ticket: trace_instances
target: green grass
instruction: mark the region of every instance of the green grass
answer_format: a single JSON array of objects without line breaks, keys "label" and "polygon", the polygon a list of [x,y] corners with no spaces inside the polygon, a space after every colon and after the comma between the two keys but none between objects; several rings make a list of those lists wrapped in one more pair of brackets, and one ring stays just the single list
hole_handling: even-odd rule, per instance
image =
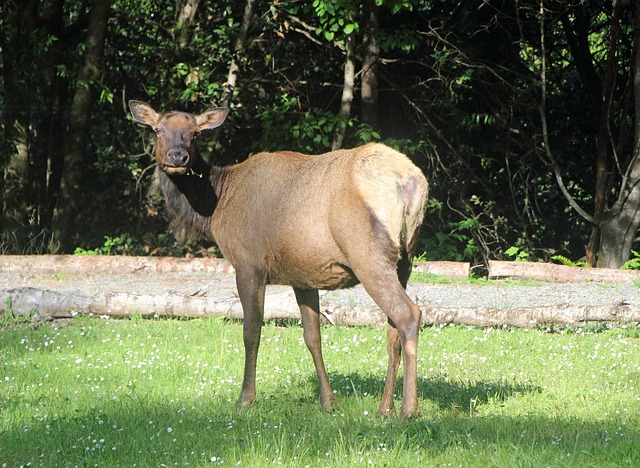
[{"label": "green grass", "polygon": [[[488,279],[485,277],[470,276],[469,278],[455,278],[429,273],[412,271],[409,282],[412,283],[437,284],[472,284],[485,285],[490,284],[496,286],[539,286],[549,284],[549,282],[545,281],[525,279],[513,279],[511,278],[499,280]],[[640,281],[638,283],[640,286]]]},{"label": "green grass", "polygon": [[452,278],[446,276],[423,272],[411,271],[410,282],[424,283],[429,284],[465,284],[473,280],[471,279]]},{"label": "green grass", "polygon": [[323,333],[325,356],[332,384],[342,407],[329,415],[320,411],[315,375],[299,327],[264,326],[258,370],[258,395],[256,403],[247,413],[237,414],[234,408],[242,377],[243,352],[240,323],[218,320],[107,320],[79,318],[34,328],[23,325],[5,326],[0,332],[0,466],[265,466],[270,465],[313,466],[637,466],[640,462],[640,333],[637,327],[573,329],[554,334],[539,330],[432,327],[422,329],[419,353],[419,394],[423,417],[415,420],[381,419],[375,416],[386,369],[384,329],[325,327]]}]

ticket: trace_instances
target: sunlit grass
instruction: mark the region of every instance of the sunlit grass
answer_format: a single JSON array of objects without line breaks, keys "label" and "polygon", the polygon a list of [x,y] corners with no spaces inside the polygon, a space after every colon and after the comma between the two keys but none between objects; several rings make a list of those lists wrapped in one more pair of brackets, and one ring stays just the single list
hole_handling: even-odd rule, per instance
[{"label": "sunlit grass", "polygon": [[415,420],[381,419],[375,416],[387,368],[383,329],[335,327],[323,327],[324,354],[332,384],[342,406],[330,414],[320,412],[315,374],[299,327],[264,326],[258,368],[258,394],[255,406],[242,415],[234,411],[242,377],[243,352],[241,324],[222,320],[126,320],[76,319],[33,328],[22,325],[0,330],[0,466],[185,466],[256,466],[275,465],[298,466],[514,466],[637,466],[640,460],[640,333],[637,327],[572,329],[553,334],[540,330],[433,327],[422,329],[419,353],[419,393],[423,417]]},{"label": "sunlit grass", "polygon": [[467,283],[472,280],[470,279],[452,278],[447,276],[432,274],[434,273],[411,271],[410,282],[430,284],[463,284]]},{"label": "sunlit grass", "polygon": [[510,278],[499,280],[495,280],[480,276],[471,276],[468,278],[456,278],[424,272],[412,271],[409,282],[412,283],[437,284],[470,284],[485,285],[490,284],[494,286],[538,286],[550,284],[549,282],[529,279],[516,279]]}]

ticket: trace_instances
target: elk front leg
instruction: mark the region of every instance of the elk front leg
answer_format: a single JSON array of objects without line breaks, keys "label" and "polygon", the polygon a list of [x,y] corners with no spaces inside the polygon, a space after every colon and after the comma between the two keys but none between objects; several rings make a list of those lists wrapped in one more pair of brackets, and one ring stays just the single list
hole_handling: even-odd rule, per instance
[{"label": "elk front leg", "polygon": [[314,289],[302,289],[294,288],[296,299],[300,309],[303,327],[303,333],[305,342],[312,356],[318,378],[320,393],[320,398],[321,406],[324,411],[328,411],[332,410],[337,401],[330,386],[322,355],[319,314],[319,300],[318,291]]},{"label": "elk front leg", "polygon": [[249,272],[237,271],[236,276],[237,287],[244,314],[243,335],[245,354],[244,374],[241,392],[237,404],[238,411],[242,411],[248,408],[255,399],[256,365],[261,333],[264,311],[264,302],[266,283],[264,276],[254,271]]}]

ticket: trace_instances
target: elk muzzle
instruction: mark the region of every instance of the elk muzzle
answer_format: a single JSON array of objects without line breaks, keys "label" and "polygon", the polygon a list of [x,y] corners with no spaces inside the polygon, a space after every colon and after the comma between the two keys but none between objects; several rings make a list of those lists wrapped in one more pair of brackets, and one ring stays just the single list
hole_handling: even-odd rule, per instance
[{"label": "elk muzzle", "polygon": [[160,165],[161,165],[162,170],[169,174],[182,174],[186,173],[189,166],[190,158],[189,152],[182,148],[174,148],[169,150],[165,153]]}]

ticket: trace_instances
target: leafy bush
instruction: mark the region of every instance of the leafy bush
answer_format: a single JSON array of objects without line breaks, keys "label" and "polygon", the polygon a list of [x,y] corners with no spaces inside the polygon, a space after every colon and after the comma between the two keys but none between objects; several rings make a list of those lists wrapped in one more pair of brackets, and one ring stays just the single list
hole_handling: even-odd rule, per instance
[{"label": "leafy bush", "polygon": [[504,252],[507,256],[511,257],[514,261],[519,262],[525,262],[529,261],[529,254],[526,250],[521,247],[515,246],[511,246]]},{"label": "leafy bush", "polygon": [[478,227],[478,221],[472,218],[468,218],[455,222],[449,222],[446,225],[450,230],[437,232],[431,236],[421,239],[421,244],[418,251],[422,249],[424,252],[423,258],[427,260],[472,261],[479,250],[475,240],[472,234],[473,230]]},{"label": "leafy bush", "polygon": [[562,265],[576,267],[590,267],[590,265],[585,261],[580,260],[578,261],[573,261],[566,257],[561,255],[556,255],[551,257],[552,260]]},{"label": "leafy bush", "polygon": [[138,240],[126,233],[113,237],[105,236],[105,241],[103,245],[95,249],[85,249],[81,247],[77,247],[74,251],[74,255],[143,255],[148,254]]}]

